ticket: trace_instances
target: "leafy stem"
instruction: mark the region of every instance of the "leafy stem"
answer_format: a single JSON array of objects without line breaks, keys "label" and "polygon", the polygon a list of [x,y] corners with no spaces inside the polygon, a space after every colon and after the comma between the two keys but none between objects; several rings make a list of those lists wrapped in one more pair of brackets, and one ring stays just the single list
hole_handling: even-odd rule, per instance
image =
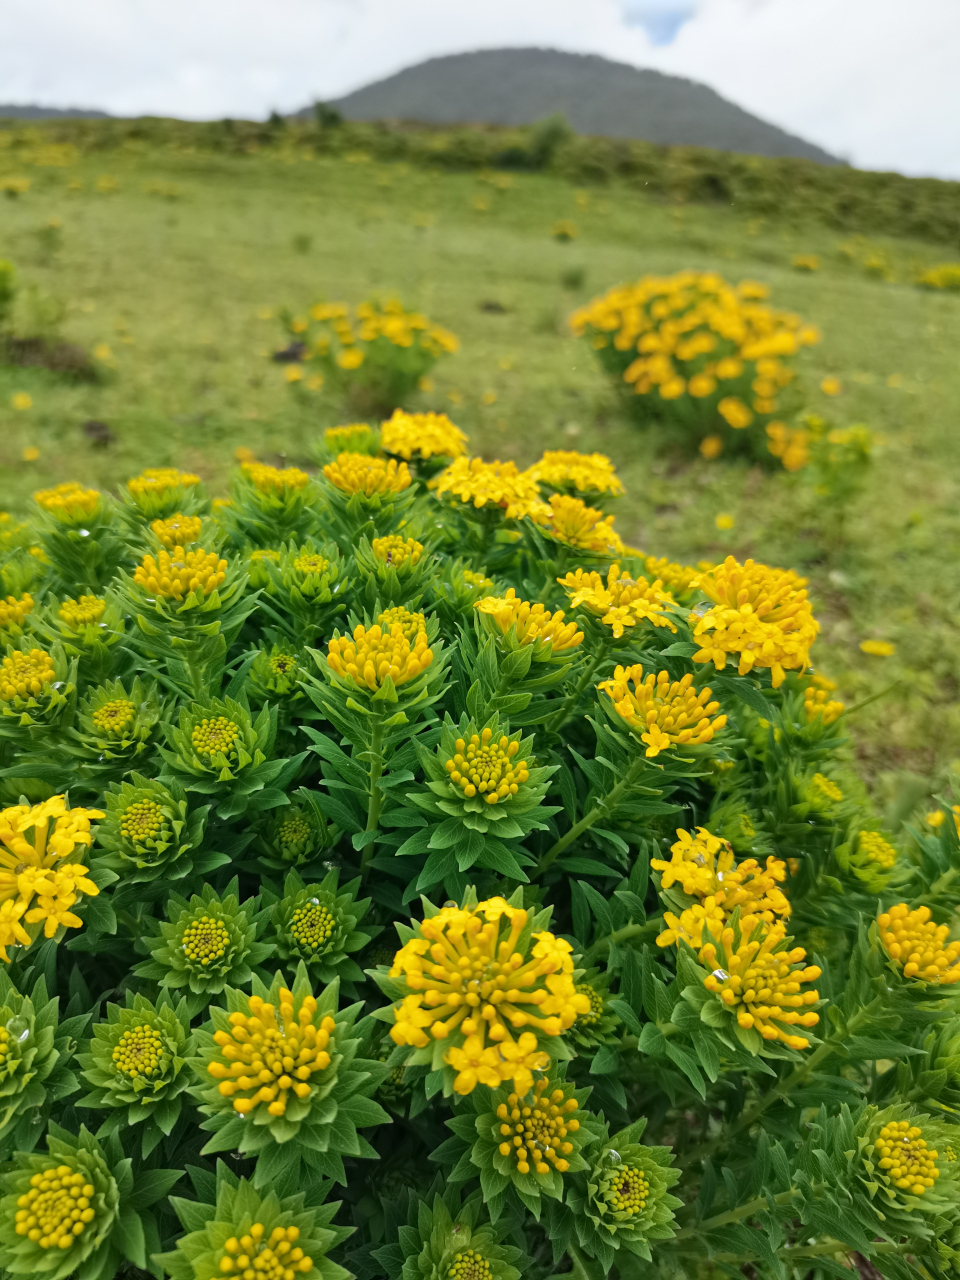
[{"label": "leafy stem", "polygon": [[[383,797],[379,784],[383,773],[383,714],[378,714],[374,720],[367,755],[369,761],[367,818],[364,830],[368,833],[377,831],[382,807]],[[364,847],[361,860],[361,874],[365,876],[375,852],[375,840],[370,840]]]},{"label": "leafy stem", "polygon": [[544,727],[544,732],[548,735],[554,734],[567,720],[575,709],[602,659],[605,654],[605,649],[602,645],[595,654],[587,661],[580,679],[572,692],[563,700],[555,713]]},{"label": "leafy stem", "polygon": [[645,757],[641,755],[635,759],[619,782],[614,785],[603,797],[599,799],[584,817],[555,842],[539,859],[535,873],[536,877],[541,875],[571,843],[588,830],[603,816],[609,814],[620,800],[623,795],[636,781],[647,763]]},{"label": "leafy stem", "polygon": [[597,940],[584,955],[582,963],[585,967],[591,966],[602,952],[617,944],[634,938],[643,937],[656,933],[662,926],[660,918],[642,923],[630,923]]},{"label": "leafy stem", "polygon": [[596,1280],[596,1273],[591,1268],[589,1263],[578,1246],[572,1242],[567,1246],[567,1253],[572,1263],[572,1269],[571,1274],[578,1280]]},{"label": "leafy stem", "polygon": [[791,1187],[774,1197],[760,1196],[735,1208],[681,1229],[672,1239],[677,1241],[737,1222],[775,1206],[781,1207],[787,1205],[799,1192],[797,1188]]}]

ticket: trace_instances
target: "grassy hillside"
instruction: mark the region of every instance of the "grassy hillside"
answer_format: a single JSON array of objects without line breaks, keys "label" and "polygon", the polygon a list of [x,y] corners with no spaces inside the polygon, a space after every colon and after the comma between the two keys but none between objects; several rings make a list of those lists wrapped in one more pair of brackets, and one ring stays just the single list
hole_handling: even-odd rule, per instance
[{"label": "grassy hillside", "polygon": [[[398,295],[458,333],[463,350],[441,368],[425,405],[448,410],[484,454],[529,462],[546,446],[601,450],[613,456],[630,491],[616,517],[625,539],[685,562],[732,553],[796,567],[811,576],[823,627],[818,660],[851,704],[897,681],[895,690],[851,720],[860,753],[880,790],[900,796],[906,775],[933,773],[939,782],[960,753],[957,526],[960,297],[922,293],[910,283],[915,268],[945,256],[930,244],[889,239],[839,247],[842,236],[819,225],[742,217],[727,208],[670,208],[624,186],[582,192],[556,176],[523,174],[501,191],[475,174],[380,164],[353,152],[345,157],[300,159],[297,153],[240,156],[161,152],[141,146],[31,171],[30,190],[0,202],[0,253],[17,261],[23,282],[64,303],[64,335],[90,348],[106,343],[112,368],[104,382],[67,384],[41,370],[0,368],[0,473],[5,479],[3,504],[16,508],[33,488],[72,477],[109,487],[145,464],[175,462],[202,472],[216,491],[235,447],[305,461],[320,430],[341,420],[341,405],[320,398],[295,400],[269,355],[285,340],[274,312],[323,297],[356,301],[375,291]],[[686,266],[708,267],[772,284],[775,303],[795,309],[822,328],[825,340],[803,357],[802,376],[809,405],[843,422],[865,421],[887,437],[870,486],[849,514],[849,548],[828,558],[823,549],[808,487],[801,477],[725,463],[688,462],[626,420],[588,350],[565,331],[571,307],[620,279]],[[896,642],[897,657],[867,658],[857,646],[871,636]],[[580,235],[567,245],[550,238],[558,218],[574,218]],[[820,254],[821,271],[802,275],[789,266],[795,253]],[[102,448],[82,430],[88,420],[106,423],[115,440]],[[884,282],[858,264],[873,253],[900,282]],[[830,401],[817,388],[826,373],[839,375],[846,392]],[[15,411],[10,398],[25,391],[33,407]],[[734,516],[732,530],[717,531],[719,513]],[[34,312],[50,305],[35,295]]]}]

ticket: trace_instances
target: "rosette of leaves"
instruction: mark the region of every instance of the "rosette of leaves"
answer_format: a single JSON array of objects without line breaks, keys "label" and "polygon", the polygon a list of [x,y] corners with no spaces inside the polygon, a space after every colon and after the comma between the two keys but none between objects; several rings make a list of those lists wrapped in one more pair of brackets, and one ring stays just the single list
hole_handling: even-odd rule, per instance
[{"label": "rosette of leaves", "polygon": [[243,467],[235,476],[231,484],[231,504],[217,513],[229,533],[230,539],[235,546],[251,545],[261,547],[276,547],[286,540],[303,540],[318,531],[317,511],[321,504],[317,482],[294,469],[286,474],[296,481],[288,484],[283,481],[284,473],[272,471],[278,483],[258,486],[254,479],[255,472]]},{"label": "rosette of leaves", "polygon": [[557,766],[536,766],[532,738],[514,732],[494,714],[478,724],[464,714],[456,725],[447,713],[441,732],[440,743],[435,751],[419,750],[427,788],[407,793],[406,800],[423,814],[423,825],[401,843],[396,856],[426,856],[414,889],[421,893],[477,867],[522,881],[529,880],[524,869],[534,862],[521,846],[532,831],[547,830],[546,819],[559,809],[542,803]]},{"label": "rosette of leaves", "polygon": [[319,806],[319,798],[317,793],[302,787],[291,795],[291,801],[297,801],[270,815],[261,823],[257,835],[257,849],[259,861],[263,866],[273,870],[285,871],[293,866],[302,868],[314,864],[323,852],[334,845],[339,834],[336,827],[327,822]]},{"label": "rosette of leaves", "polygon": [[99,1141],[82,1125],[77,1136],[52,1123],[47,1138],[48,1154],[16,1152],[0,1179],[3,1195],[0,1201],[0,1266],[6,1276],[42,1276],[47,1280],[62,1280],[75,1275],[85,1280],[110,1280],[126,1264],[146,1270],[150,1253],[159,1247],[159,1234],[149,1207],[162,1199],[183,1174],[177,1170],[153,1169],[137,1178],[116,1137]]},{"label": "rosette of leaves", "polygon": [[472,619],[477,601],[485,595],[497,593],[498,584],[483,572],[478,572],[459,559],[443,563],[440,572],[436,572],[425,584],[425,597],[431,609],[438,614],[445,630],[452,630]]},{"label": "rosette of leaves", "polygon": [[150,951],[150,959],[135,966],[133,971],[138,977],[154,982],[183,999],[192,1018],[229,984],[235,987],[246,986],[251,982],[255,968],[271,955],[272,944],[256,941],[266,920],[258,898],[245,900],[241,906],[238,896],[238,881],[235,877],[220,895],[209,883],[188,900],[172,892],[167,902],[167,920],[159,922],[159,934],[145,937],[142,944]]},{"label": "rosette of leaves", "polygon": [[333,543],[319,544],[311,538],[302,543],[291,542],[281,547],[277,559],[265,558],[258,562],[258,572],[267,582],[259,600],[259,611],[271,622],[278,633],[295,645],[312,644],[321,632],[327,630],[336,616],[343,610],[348,584],[342,573],[339,550]]},{"label": "rosette of leaves", "polygon": [[45,1123],[53,1106],[77,1090],[80,1084],[69,1065],[76,1048],[76,1038],[83,1032],[90,1015],[82,1015],[59,1020],[59,999],[48,997],[46,980],[40,976],[27,996],[18,992],[4,968],[0,973],[0,1149],[31,1151],[43,1133]]},{"label": "rosette of leaves", "polygon": [[158,696],[155,683],[136,676],[128,688],[119,679],[100,685],[80,699],[75,720],[65,745],[68,752],[83,761],[86,768],[95,776],[120,777],[128,772],[151,751],[158,723],[164,711],[164,704]]},{"label": "rosette of leaves", "polygon": [[84,684],[97,684],[107,679],[117,662],[122,660],[122,651],[115,648],[124,637],[125,626],[124,618],[111,592],[107,591],[102,598],[81,593],[77,596],[51,602],[31,619],[33,633],[47,642],[61,642],[67,656],[80,658],[80,672]]},{"label": "rosette of leaves", "polygon": [[299,651],[295,645],[288,642],[272,644],[269,648],[258,648],[247,671],[244,687],[249,697],[256,703],[261,704],[268,701],[275,701],[282,704],[285,710],[303,699],[301,684],[305,672]]},{"label": "rosette of leaves", "polygon": [[77,658],[68,658],[61,643],[52,643],[47,650],[38,648],[36,640],[24,634],[16,644],[7,647],[5,657],[0,658],[0,736],[25,749],[36,749],[39,734],[69,726],[75,710],[77,697]]},{"label": "rosette of leaves", "polygon": [[117,873],[124,885],[136,885],[162,878],[166,882],[179,880],[194,874],[204,874],[229,861],[227,854],[201,850],[209,806],[189,807],[186,793],[176,781],[169,779],[168,786],[134,772],[129,781],[110,785],[105,794],[106,816],[98,828],[98,841],[101,848],[100,863]]},{"label": "rosette of leaves", "polygon": [[295,869],[290,871],[283,885],[283,896],[273,902],[266,936],[278,960],[284,963],[303,961],[314,979],[327,984],[337,976],[352,982],[363,980],[363,971],[349,955],[365,947],[373,935],[358,930],[357,926],[369,909],[370,898],[356,899],[361,879],[350,880],[338,893],[338,870],[330,870],[320,883],[305,884]]},{"label": "rosette of leaves", "polygon": [[530,1261],[519,1248],[504,1242],[512,1225],[508,1218],[497,1224],[488,1219],[481,1193],[477,1191],[462,1201],[455,1185],[422,1198],[405,1191],[395,1204],[385,1204],[385,1232],[388,1241],[371,1252],[389,1280],[481,1280],[517,1280],[529,1273]]},{"label": "rosette of leaves", "polygon": [[[286,1174],[297,1176],[302,1165],[308,1175],[329,1177],[346,1185],[343,1156],[375,1158],[375,1151],[356,1130],[388,1122],[390,1116],[371,1098],[387,1072],[383,1063],[360,1056],[370,1033],[355,1025],[361,1004],[338,1009],[339,985],[337,978],[315,997],[306,966],[300,961],[290,990],[279,971],[268,988],[255,974],[250,997],[231,987],[224,988],[225,1007],[211,1006],[211,1020],[196,1034],[197,1056],[190,1061],[197,1081],[192,1089],[206,1118],[202,1126],[213,1134],[200,1154],[229,1150],[257,1160],[253,1180],[256,1187],[268,1186]],[[281,1057],[267,1084],[262,1070],[254,1080],[244,1071],[266,1047],[266,1036],[301,1064],[295,1076],[287,1074]],[[238,1029],[246,1039],[234,1039]]]},{"label": "rosette of leaves", "polygon": [[570,1213],[551,1215],[550,1232],[556,1260],[564,1254],[572,1237],[589,1256],[597,1258],[608,1273],[621,1249],[649,1261],[651,1257],[650,1243],[673,1237],[674,1212],[683,1202],[668,1191],[680,1178],[681,1172],[672,1165],[673,1153],[670,1147],[644,1145],[639,1141],[647,1124],[644,1117],[610,1137],[604,1132],[599,1151],[594,1148],[590,1173],[572,1179],[566,1200]]},{"label": "rosette of leaves", "polygon": [[216,797],[218,815],[223,818],[236,817],[246,812],[267,810],[286,804],[286,789],[293,780],[307,753],[290,758],[271,759],[277,734],[278,718],[276,706],[265,705],[254,721],[244,706],[228,697],[193,703],[181,708],[178,725],[163,725],[170,745],[158,747],[166,766],[161,776],[164,782],[175,780],[188,791]]},{"label": "rosette of leaves", "polygon": [[106,1020],[93,1025],[93,1037],[76,1057],[89,1090],[76,1102],[79,1107],[105,1109],[110,1112],[98,1131],[98,1137],[116,1134],[130,1126],[142,1125],[142,1157],[147,1158],[164,1136],[169,1136],[181,1114],[183,1094],[192,1081],[186,1060],[192,1049],[189,1012],[184,1001],[174,1002],[165,990],[155,1005],[140,994],[127,993],[125,1007],[107,1003]]},{"label": "rosette of leaves", "polygon": [[79,490],[81,501],[80,506],[62,505],[55,510],[40,509],[31,521],[35,538],[43,549],[49,564],[49,579],[60,594],[72,594],[77,591],[100,592],[107,586],[126,557],[126,547],[117,533],[116,508],[105,494]]},{"label": "rosette of leaves", "polygon": [[590,1168],[581,1151],[603,1135],[604,1128],[600,1120],[581,1108],[592,1090],[580,1089],[557,1075],[538,1079],[530,1093],[521,1097],[506,1086],[497,1090],[477,1089],[447,1125],[454,1133],[431,1157],[444,1165],[455,1162],[447,1177],[452,1184],[467,1181],[479,1174],[483,1198],[493,1222],[515,1198],[540,1221],[543,1197],[562,1200],[573,1176]]},{"label": "rosette of leaves", "polygon": [[289,1171],[281,1176],[268,1192],[258,1191],[252,1183],[235,1175],[219,1160],[214,1174],[194,1166],[188,1169],[198,1200],[173,1197],[169,1200],[186,1233],[178,1239],[175,1250],[155,1257],[170,1280],[239,1280],[245,1269],[237,1260],[246,1253],[256,1274],[271,1278],[283,1276],[287,1266],[302,1280],[349,1280],[350,1274],[326,1255],[349,1236],[352,1229],[332,1224],[340,1202],[322,1204],[327,1183],[312,1183],[305,1189]]}]

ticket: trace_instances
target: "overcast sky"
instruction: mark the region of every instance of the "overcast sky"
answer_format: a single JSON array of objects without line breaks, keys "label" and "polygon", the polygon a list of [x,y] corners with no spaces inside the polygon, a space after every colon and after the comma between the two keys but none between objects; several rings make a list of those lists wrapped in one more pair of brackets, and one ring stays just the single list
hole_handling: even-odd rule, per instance
[{"label": "overcast sky", "polygon": [[272,109],[293,110],[315,99],[329,99],[429,56],[477,48],[534,45],[594,53],[704,81],[737,104],[864,167],[960,179],[960,0],[80,0],[0,0],[0,102],[97,107],[120,114],[154,113],[196,118],[235,116],[262,118]]}]

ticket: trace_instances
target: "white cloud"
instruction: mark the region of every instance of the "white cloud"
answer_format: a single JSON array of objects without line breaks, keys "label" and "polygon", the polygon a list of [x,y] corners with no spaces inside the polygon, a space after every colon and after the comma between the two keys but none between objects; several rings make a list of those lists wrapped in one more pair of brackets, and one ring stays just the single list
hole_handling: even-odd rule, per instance
[{"label": "white cloud", "polygon": [[[747,109],[862,165],[960,178],[960,80],[954,67],[960,42],[960,4],[955,0],[895,0],[485,0],[480,6],[473,0],[83,0],[4,0],[3,40],[0,46],[0,98],[13,102],[98,106],[124,115],[147,112],[194,117],[263,116],[272,108],[291,110],[317,97],[329,98],[429,56],[481,47],[537,45],[594,53],[704,81]],[[658,18],[673,20],[696,7],[670,44],[656,46],[649,31]]]}]

